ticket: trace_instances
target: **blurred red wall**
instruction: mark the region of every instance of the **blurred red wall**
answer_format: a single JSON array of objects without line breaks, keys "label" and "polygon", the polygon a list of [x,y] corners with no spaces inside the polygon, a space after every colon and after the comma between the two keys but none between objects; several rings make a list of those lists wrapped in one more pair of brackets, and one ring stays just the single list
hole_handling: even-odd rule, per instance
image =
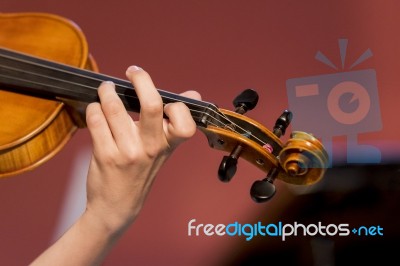
[{"label": "blurred red wall", "polygon": [[[132,64],[141,66],[151,74],[156,85],[161,89],[177,92],[193,89],[199,91],[204,99],[227,109],[232,109],[231,100],[244,88],[254,88],[259,92],[260,100],[256,109],[250,112],[249,116],[270,128],[288,104],[285,83],[289,78],[335,73],[335,71],[314,59],[316,51],[322,50],[336,65],[341,65],[337,40],[346,37],[349,41],[346,61],[353,62],[369,47],[374,55],[360,65],[360,69],[374,68],[377,74],[383,130],[365,135],[365,139],[396,146],[400,144],[399,125],[393,122],[393,112],[400,95],[398,73],[400,66],[400,38],[398,32],[400,3],[396,1],[286,1],[182,1],[176,0],[122,1],[49,1],[45,0],[27,1],[1,0],[0,12],[49,12],[69,18],[78,24],[87,37],[91,52],[103,73],[124,78],[125,69]],[[252,202],[248,192],[253,180],[262,178],[263,174],[242,160],[235,178],[229,185],[217,181],[217,169],[223,153],[209,149],[205,137],[199,132],[194,138],[183,145],[160,173],[143,211],[135,224],[106,259],[105,265],[216,265],[222,263],[236,245],[246,245],[245,240],[227,237],[188,237],[187,224],[193,217],[200,223],[252,222],[261,213],[268,213],[269,217],[279,214],[290,192],[279,182],[277,195],[269,204],[258,205]],[[79,212],[84,203],[81,199],[73,204],[72,198],[82,199],[86,169],[90,154],[90,139],[87,130],[80,130],[61,152],[55,158],[31,172],[0,181],[0,265],[24,265],[33,259],[53,241],[57,230],[61,225],[60,217],[65,206],[73,206],[66,213]],[[68,194],[72,180],[77,181],[76,195]],[[396,150],[390,150],[386,153],[398,154]]]}]

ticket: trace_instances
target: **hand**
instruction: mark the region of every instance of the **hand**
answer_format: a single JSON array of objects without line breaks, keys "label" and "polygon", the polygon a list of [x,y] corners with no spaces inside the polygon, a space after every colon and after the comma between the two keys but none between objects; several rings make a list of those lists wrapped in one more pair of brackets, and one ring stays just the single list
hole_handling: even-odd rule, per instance
[{"label": "hand", "polygon": [[[140,68],[133,66],[128,69],[126,74],[136,90],[141,106],[139,121],[134,122],[128,114],[120,99],[115,92],[114,84],[107,82],[103,83],[98,90],[101,103],[91,103],[87,109],[87,124],[93,140],[93,155],[89,169],[87,189],[87,212],[91,212],[112,228],[122,227],[132,222],[141,208],[144,200],[159,169],[175,148],[182,142],[195,134],[196,126],[187,107],[182,103],[167,104],[163,109],[162,100],[149,75]],[[185,96],[200,99],[199,95],[194,91],[184,93]],[[163,119],[164,111],[169,120]]]},{"label": "hand", "polygon": [[[144,70],[134,66],[129,68],[126,73],[136,90],[141,106],[139,121],[133,122],[115,91],[114,84],[110,82],[104,82],[98,89],[100,103],[92,103],[87,107],[86,114],[87,125],[93,141],[93,154],[90,164],[87,182],[87,206],[85,212],[64,235],[34,261],[31,265],[98,265],[123,233],[134,220],[142,207],[157,172],[176,147],[195,133],[196,126],[187,107],[182,103],[174,103],[163,106],[162,101],[150,77]],[[200,99],[199,93],[194,92],[185,92],[184,96]],[[167,114],[168,120],[163,119],[163,113]]]}]

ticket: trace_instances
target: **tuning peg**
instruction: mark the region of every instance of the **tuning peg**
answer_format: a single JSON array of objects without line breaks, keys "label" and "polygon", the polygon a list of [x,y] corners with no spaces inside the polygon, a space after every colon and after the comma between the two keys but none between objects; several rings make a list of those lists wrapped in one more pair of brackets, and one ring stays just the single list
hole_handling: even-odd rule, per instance
[{"label": "tuning peg", "polygon": [[223,182],[229,182],[235,174],[237,169],[237,159],[230,156],[224,156],[221,162],[220,166],[218,170],[218,175],[219,179]]},{"label": "tuning peg", "polygon": [[240,114],[244,114],[245,113],[249,110],[251,110],[257,105],[259,97],[257,92],[251,89],[246,89],[241,93],[233,100],[233,104],[235,108],[235,112]]},{"label": "tuning peg", "polygon": [[284,135],[286,131],[287,128],[291,122],[293,115],[291,111],[287,110],[285,110],[282,114],[276,121],[275,125],[273,129],[273,133],[278,137],[280,137]]},{"label": "tuning peg", "polygon": [[273,183],[278,173],[278,169],[274,167],[268,174],[266,179],[260,180],[254,182],[250,190],[250,193],[251,197],[255,202],[260,203],[265,202],[269,200],[275,195],[276,191],[275,185]]},{"label": "tuning peg", "polygon": [[231,153],[229,156],[224,156],[220,164],[218,171],[218,175],[219,179],[223,182],[228,182],[232,179],[236,172],[237,168],[237,164],[240,153],[242,149],[242,146],[238,145]]}]

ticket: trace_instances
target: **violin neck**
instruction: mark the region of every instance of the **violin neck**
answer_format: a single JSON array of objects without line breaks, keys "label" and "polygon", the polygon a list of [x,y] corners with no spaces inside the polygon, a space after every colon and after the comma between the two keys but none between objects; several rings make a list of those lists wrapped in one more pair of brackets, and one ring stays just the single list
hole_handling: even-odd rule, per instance
[{"label": "violin neck", "polygon": [[[44,98],[65,99],[73,100],[87,103],[99,101],[97,89],[103,81],[111,81],[115,83],[117,92],[128,111],[140,112],[140,103],[132,84],[128,81],[86,70],[54,62],[2,48],[0,48],[0,83],[4,89],[8,89],[22,93]],[[195,122],[200,126],[206,126],[209,112],[218,112],[218,108],[214,104],[181,96],[177,94],[161,90],[158,90],[162,99],[164,104],[176,102],[182,102],[187,105]]]}]

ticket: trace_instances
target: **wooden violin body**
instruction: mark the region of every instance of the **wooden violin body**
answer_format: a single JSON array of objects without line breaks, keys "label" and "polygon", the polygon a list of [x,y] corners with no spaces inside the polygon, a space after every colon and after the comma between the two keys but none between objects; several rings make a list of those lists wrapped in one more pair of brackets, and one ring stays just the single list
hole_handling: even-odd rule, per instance
[{"label": "wooden violin body", "polygon": [[[34,168],[49,159],[61,149],[78,127],[85,127],[84,112],[86,103],[98,100],[97,88],[102,81],[111,79],[116,85],[116,90],[128,111],[139,112],[140,104],[134,90],[129,82],[97,73],[96,63],[90,55],[85,37],[77,26],[70,21],[54,15],[36,13],[0,14],[0,178],[18,174]],[[303,132],[292,132],[292,138],[284,145],[279,138],[281,134],[271,131],[259,123],[239,113],[217,108],[215,104],[190,99],[168,92],[159,90],[164,103],[180,101],[186,104],[199,128],[207,136],[209,144],[212,148],[222,150],[231,154],[227,161],[222,164],[222,172],[232,172],[226,162],[235,161],[241,156],[267,174],[267,182],[257,183],[254,189],[256,201],[263,201],[266,197],[258,195],[269,189],[264,186],[272,183],[275,178],[294,184],[305,185],[315,183],[324,175],[328,158],[323,146],[315,137]]]},{"label": "wooden violin body", "polygon": [[[13,92],[9,90],[0,90],[0,156],[1,168],[0,177],[17,174],[33,168],[50,158],[59,151],[72,135],[78,126],[82,126],[82,121],[74,111],[68,110],[62,101],[50,100]],[[28,13],[0,14],[0,47],[4,47],[78,67],[97,70],[96,64],[89,55],[87,43],[83,34],[73,23],[60,17],[47,14],[36,14]]]}]

